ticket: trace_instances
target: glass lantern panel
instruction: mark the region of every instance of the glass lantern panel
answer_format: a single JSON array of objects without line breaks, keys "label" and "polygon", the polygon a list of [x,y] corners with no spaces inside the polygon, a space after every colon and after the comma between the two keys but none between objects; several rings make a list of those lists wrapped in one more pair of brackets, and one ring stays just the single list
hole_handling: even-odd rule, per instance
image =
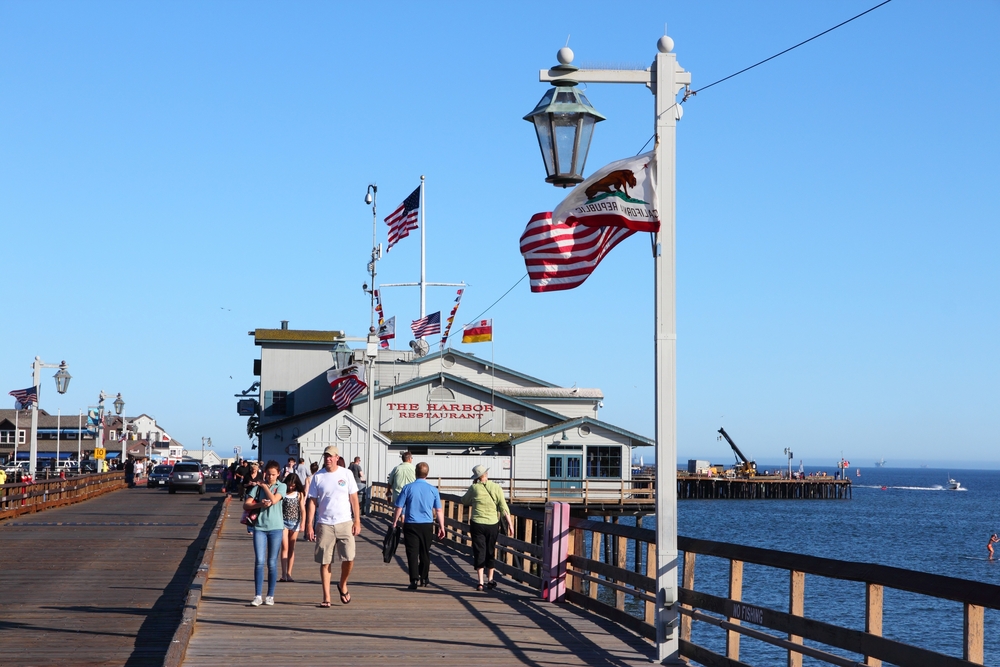
[{"label": "glass lantern panel", "polygon": [[576,159],[575,172],[581,176],[584,174],[585,164],[589,150],[595,124],[595,119],[589,115],[583,115],[580,130],[580,135]]},{"label": "glass lantern panel", "polygon": [[573,168],[573,159],[578,129],[578,114],[553,114],[553,121],[555,136],[556,158],[557,174],[575,174]]},{"label": "glass lantern panel", "polygon": [[553,152],[552,138],[548,114],[539,114],[532,117],[534,123],[539,144],[548,177],[555,174]]}]

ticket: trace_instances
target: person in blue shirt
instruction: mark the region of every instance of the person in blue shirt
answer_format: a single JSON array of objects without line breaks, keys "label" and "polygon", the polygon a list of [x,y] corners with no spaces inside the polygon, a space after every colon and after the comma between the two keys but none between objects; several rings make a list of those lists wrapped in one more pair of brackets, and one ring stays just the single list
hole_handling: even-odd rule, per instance
[{"label": "person in blue shirt", "polygon": [[403,526],[403,535],[410,580],[409,590],[415,590],[420,586],[429,585],[430,548],[437,524],[436,534],[439,540],[445,537],[444,515],[438,489],[426,481],[429,471],[428,463],[422,462],[415,466],[415,481],[405,486],[395,498],[395,509],[391,530],[395,530],[402,516],[406,516]]}]

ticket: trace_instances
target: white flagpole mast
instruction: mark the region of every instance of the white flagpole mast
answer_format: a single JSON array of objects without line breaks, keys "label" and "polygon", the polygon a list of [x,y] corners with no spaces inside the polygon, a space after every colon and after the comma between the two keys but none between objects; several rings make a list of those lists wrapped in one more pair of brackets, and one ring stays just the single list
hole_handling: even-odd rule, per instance
[{"label": "white flagpole mast", "polygon": [[421,174],[419,211],[420,219],[419,225],[420,231],[420,275],[419,282],[413,283],[390,283],[379,285],[378,288],[405,286],[418,286],[420,302],[419,317],[422,318],[426,316],[426,287],[431,286],[441,286],[466,287],[465,281],[458,283],[426,282],[426,258],[425,251],[426,229],[425,176]]},{"label": "white flagpole mast", "polygon": [[82,474],[82,410],[80,410],[78,418],[78,447],[77,470],[78,474]]},{"label": "white flagpole mast", "polygon": [[421,219],[420,223],[421,231],[420,268],[420,318],[424,317],[426,313],[425,299],[426,283],[425,243],[426,227],[425,176],[421,174],[420,191],[420,215]]},{"label": "white flagpole mast", "polygon": [[61,423],[61,408],[57,412],[57,426],[56,449],[55,465],[54,472],[58,472],[60,452]]},{"label": "white flagpole mast", "polygon": [[20,404],[18,401],[15,411],[15,421],[14,444],[14,465],[17,465],[17,454],[19,438],[19,420]]}]

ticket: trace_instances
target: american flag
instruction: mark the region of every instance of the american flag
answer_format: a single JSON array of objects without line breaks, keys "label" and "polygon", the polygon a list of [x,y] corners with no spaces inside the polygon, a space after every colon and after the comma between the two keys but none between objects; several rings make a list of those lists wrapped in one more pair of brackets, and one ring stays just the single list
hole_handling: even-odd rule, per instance
[{"label": "american flag", "polygon": [[591,227],[579,224],[553,223],[551,212],[537,214],[531,218],[520,240],[520,248],[529,275],[531,292],[540,292],[572,289],[583,283],[610,250],[636,232],[623,227]]},{"label": "american flag", "polygon": [[332,397],[335,406],[341,410],[349,406],[353,400],[367,389],[367,385],[364,380],[364,368],[355,364],[341,369],[332,369],[327,372],[327,379],[334,391]]},{"label": "american flag", "polygon": [[436,334],[441,332],[441,314],[439,310],[438,312],[428,315],[412,322],[411,327],[415,338],[419,339],[432,334]]},{"label": "american flag", "polygon": [[418,187],[407,197],[399,207],[383,220],[389,225],[387,252],[398,242],[409,235],[410,230],[417,229],[417,225],[420,203],[420,188]]},{"label": "american flag", "polygon": [[33,387],[9,392],[10,396],[14,397],[16,402],[21,406],[26,406],[38,402],[37,395],[37,387]]}]

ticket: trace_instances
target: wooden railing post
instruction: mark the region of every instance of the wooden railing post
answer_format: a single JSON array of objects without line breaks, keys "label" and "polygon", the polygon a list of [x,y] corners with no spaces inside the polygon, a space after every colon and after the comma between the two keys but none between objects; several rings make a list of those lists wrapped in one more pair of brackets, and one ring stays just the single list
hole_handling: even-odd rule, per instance
[{"label": "wooden railing post", "polygon": [[[693,591],[695,584],[695,570],[696,554],[693,552],[684,552],[683,563],[683,571],[682,588]],[[691,637],[692,621],[691,617],[682,614],[680,622],[680,639],[690,641]],[[650,567],[647,567],[647,576],[655,577],[655,565],[653,566],[654,574],[649,574]],[[682,605],[682,608],[691,609],[690,605]],[[649,602],[646,606],[652,606]]]},{"label": "wooden railing post", "polygon": [[[533,544],[533,534],[534,520],[529,518],[525,519],[525,531],[524,541],[530,544]],[[524,557],[523,562],[523,570],[529,574],[531,571],[531,561]]]},{"label": "wooden railing post", "polygon": [[[730,560],[729,585],[729,592],[728,596],[730,600],[737,602],[742,601],[742,590],[743,562],[738,560]],[[739,661],[740,641],[740,635],[737,631],[727,630],[726,647],[726,657]],[[729,622],[735,625],[740,625],[740,619],[729,617]]]},{"label": "wooden railing post", "polygon": [[[627,539],[621,536],[614,536],[614,542],[616,549],[616,561],[615,566],[619,568],[627,570]],[[617,589],[615,593],[616,604],[616,608],[623,611],[625,608],[625,593]]]},{"label": "wooden railing post", "polygon": [[983,664],[984,658],[984,607],[965,602],[964,612],[963,659],[976,664]]},{"label": "wooden railing post", "polygon": [[[882,632],[883,598],[883,585],[866,583],[866,622],[865,631],[872,635],[881,636]],[[865,664],[871,667],[881,667],[882,660],[869,656],[865,656]]]},{"label": "wooden railing post", "polygon": [[[591,533],[592,538],[590,559],[596,561],[601,561],[602,533],[593,530]],[[592,581],[588,583],[588,594],[591,599],[596,599],[598,594],[598,584]]]},{"label": "wooden railing post", "polygon": [[[804,616],[804,596],[805,576],[805,572],[790,570],[789,607],[789,613],[793,615],[800,616]],[[787,663],[788,667],[801,667],[802,663],[802,654],[790,649],[787,656]],[[789,634],[788,638],[790,642],[801,645],[803,641],[802,637],[795,635]]]}]

